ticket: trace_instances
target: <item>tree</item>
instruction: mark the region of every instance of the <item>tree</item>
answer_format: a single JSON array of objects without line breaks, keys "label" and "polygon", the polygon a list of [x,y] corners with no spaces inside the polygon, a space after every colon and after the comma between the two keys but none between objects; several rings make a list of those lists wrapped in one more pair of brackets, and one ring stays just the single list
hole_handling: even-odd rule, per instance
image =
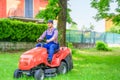
[{"label": "tree", "polygon": [[84,24],[81,29],[82,31],[86,31],[87,29],[87,28]]},{"label": "tree", "polygon": [[[91,6],[96,9],[97,9],[98,12],[97,13],[95,17],[96,20],[105,19],[112,19],[115,24],[119,24],[120,22],[120,0],[91,0]],[[111,8],[114,7],[110,5],[113,3],[116,5],[117,5],[115,9],[114,8],[114,12],[111,12]]]},{"label": "tree", "polygon": [[94,26],[91,22],[89,27],[86,27],[84,24],[81,29],[83,31],[93,31],[95,26]]},{"label": "tree", "polygon": [[36,16],[36,18],[42,18],[46,21],[50,19],[54,19],[58,20],[58,24],[57,25],[59,33],[59,41],[61,46],[65,46],[66,44],[66,21],[69,23],[76,23],[72,21],[72,18],[71,18],[69,13],[71,10],[67,8],[67,0],[48,0],[48,4],[45,10],[40,11]]},{"label": "tree", "polygon": [[115,26],[111,27],[110,32],[116,33],[120,34],[120,25]]},{"label": "tree", "polygon": [[72,23],[69,29],[72,30],[78,30],[77,24]]},{"label": "tree", "polygon": [[92,31],[93,31],[95,27],[91,22],[90,25],[89,30]]},{"label": "tree", "polygon": [[66,27],[67,13],[67,0],[59,0],[59,7],[61,8],[59,13],[58,16],[58,23],[59,37],[60,45],[62,46],[66,46]]}]

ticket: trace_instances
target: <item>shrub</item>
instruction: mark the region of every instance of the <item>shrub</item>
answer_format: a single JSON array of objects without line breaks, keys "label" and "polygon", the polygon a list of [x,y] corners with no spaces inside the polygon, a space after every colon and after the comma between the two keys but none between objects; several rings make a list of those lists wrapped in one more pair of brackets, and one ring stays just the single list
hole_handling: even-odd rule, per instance
[{"label": "shrub", "polygon": [[10,41],[23,42],[27,42],[25,41],[29,42],[33,42],[36,41],[36,40],[43,32],[47,27],[47,25],[45,24],[38,24],[30,22],[24,22],[16,20],[4,19],[0,19],[0,41]]},{"label": "shrub", "polygon": [[73,44],[69,42],[67,42],[67,46],[70,48],[74,48]]},{"label": "shrub", "polygon": [[97,41],[96,44],[96,48],[97,50],[110,51],[111,50],[108,46],[107,44],[102,41]]}]

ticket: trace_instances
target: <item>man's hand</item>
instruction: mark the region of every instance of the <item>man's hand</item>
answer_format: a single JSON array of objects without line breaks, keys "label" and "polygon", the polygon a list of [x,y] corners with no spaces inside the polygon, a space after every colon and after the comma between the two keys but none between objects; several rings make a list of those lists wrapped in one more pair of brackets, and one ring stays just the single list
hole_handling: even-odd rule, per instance
[{"label": "man's hand", "polygon": [[50,38],[52,39],[46,40],[46,43],[48,43],[54,40],[54,38]]},{"label": "man's hand", "polygon": [[51,40],[46,40],[46,43],[49,43],[50,41]]},{"label": "man's hand", "polygon": [[40,42],[41,42],[41,39],[38,39],[35,41]]}]

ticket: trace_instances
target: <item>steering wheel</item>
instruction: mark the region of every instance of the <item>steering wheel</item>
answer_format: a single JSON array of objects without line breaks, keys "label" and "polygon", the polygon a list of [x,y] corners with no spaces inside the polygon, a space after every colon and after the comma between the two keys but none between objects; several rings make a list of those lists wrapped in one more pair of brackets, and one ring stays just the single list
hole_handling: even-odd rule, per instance
[{"label": "steering wheel", "polygon": [[42,46],[43,48],[44,44],[46,44],[46,43],[42,41],[38,43],[41,48]]}]

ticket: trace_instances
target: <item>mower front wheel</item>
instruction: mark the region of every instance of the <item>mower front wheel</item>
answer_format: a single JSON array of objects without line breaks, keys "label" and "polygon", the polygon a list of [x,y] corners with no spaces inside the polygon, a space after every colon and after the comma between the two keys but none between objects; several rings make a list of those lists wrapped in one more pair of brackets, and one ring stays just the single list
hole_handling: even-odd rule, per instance
[{"label": "mower front wheel", "polygon": [[44,80],[45,74],[44,76],[44,71],[41,69],[37,70],[36,69],[34,76],[35,80]]},{"label": "mower front wheel", "polygon": [[16,69],[14,73],[14,78],[18,78],[22,77],[22,72],[18,69]]},{"label": "mower front wheel", "polygon": [[67,69],[67,64],[65,62],[61,62],[60,66],[57,68],[57,73],[59,74],[63,74],[67,73],[68,67]]}]

